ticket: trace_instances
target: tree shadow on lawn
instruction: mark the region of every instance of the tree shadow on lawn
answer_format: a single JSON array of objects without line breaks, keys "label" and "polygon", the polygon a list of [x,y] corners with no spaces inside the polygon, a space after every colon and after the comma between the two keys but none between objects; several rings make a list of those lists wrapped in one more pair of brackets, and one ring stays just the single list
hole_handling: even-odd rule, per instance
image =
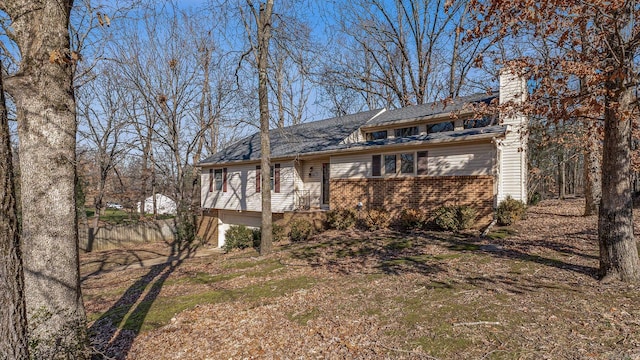
[{"label": "tree shadow on lawn", "polygon": [[183,260],[189,257],[195,252],[199,245],[195,243],[187,243],[181,244],[177,241],[172,244],[171,252],[167,257],[166,262],[151,266],[148,272],[127,289],[123,295],[105,312],[93,323],[89,330],[95,352],[92,359],[96,360],[105,358],[112,359],[124,359],[130,350],[134,340],[140,332],[146,316],[168,277],[182,264]]},{"label": "tree shadow on lawn", "polygon": [[[566,243],[540,239],[526,240],[520,240],[520,239],[487,243],[491,239],[484,239],[473,236],[469,236],[465,238],[457,237],[448,237],[445,235],[432,235],[439,241],[443,243],[450,243],[449,249],[454,249],[461,246],[475,245],[478,249],[468,249],[488,254],[493,257],[500,258],[531,262],[563,270],[567,270],[596,279],[598,278],[598,268],[586,265],[571,263],[561,260],[532,253],[531,248],[540,248],[553,251],[560,254],[577,256],[589,260],[597,260],[599,257],[584,252],[585,250]],[[570,234],[566,234],[566,236],[579,235],[589,235],[589,231]],[[502,246],[495,246],[494,243],[500,244]]]},{"label": "tree shadow on lawn", "polygon": [[123,250],[111,250],[103,251],[96,257],[90,260],[82,261],[81,268],[95,269],[81,277],[81,282],[85,281],[89,278],[100,273],[112,270],[117,267],[126,266],[137,264],[142,267],[144,260],[167,256],[167,254],[156,251],[141,249],[127,249]]},{"label": "tree shadow on lawn", "polygon": [[418,238],[408,236],[403,238],[399,233],[388,231],[382,231],[374,233],[353,230],[344,232],[334,231],[325,232],[309,242],[302,244],[291,244],[290,249],[292,258],[303,261],[312,267],[322,267],[344,275],[382,272],[388,274],[400,274],[404,272],[416,272],[424,274],[434,274],[444,270],[438,262],[436,257],[425,252],[423,246],[417,245]]},{"label": "tree shadow on lawn", "polygon": [[329,232],[321,234],[308,243],[291,246],[291,257],[305,262],[312,267],[323,267],[342,274],[380,272],[391,275],[398,275],[404,273],[418,273],[424,275],[431,275],[447,271],[447,260],[461,257],[465,254],[484,254],[497,258],[509,259],[535,263],[588,276],[597,279],[597,268],[586,265],[572,263],[536,254],[519,248],[540,247],[560,253],[579,256],[591,261],[598,258],[582,252],[574,246],[551,241],[528,241],[522,246],[509,246],[507,241],[504,246],[494,246],[492,240],[480,238],[474,235],[457,234],[431,231],[417,232],[411,234],[389,231],[371,233],[362,231],[353,230],[346,232]]}]

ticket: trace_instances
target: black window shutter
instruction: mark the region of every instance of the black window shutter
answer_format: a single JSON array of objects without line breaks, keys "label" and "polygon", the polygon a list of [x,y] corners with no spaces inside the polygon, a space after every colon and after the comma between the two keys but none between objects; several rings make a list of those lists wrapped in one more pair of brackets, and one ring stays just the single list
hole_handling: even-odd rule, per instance
[{"label": "black window shutter", "polygon": [[280,164],[275,164],[274,175],[274,192],[276,193],[280,193]]},{"label": "black window shutter", "polygon": [[256,167],[256,183],[255,185],[256,189],[256,193],[260,193],[261,191],[261,166],[259,165],[257,166]]},{"label": "black window shutter", "polygon": [[227,192],[227,168],[223,168],[223,192]]},{"label": "black window shutter", "polygon": [[372,158],[372,176],[381,176],[381,155],[373,155]]}]

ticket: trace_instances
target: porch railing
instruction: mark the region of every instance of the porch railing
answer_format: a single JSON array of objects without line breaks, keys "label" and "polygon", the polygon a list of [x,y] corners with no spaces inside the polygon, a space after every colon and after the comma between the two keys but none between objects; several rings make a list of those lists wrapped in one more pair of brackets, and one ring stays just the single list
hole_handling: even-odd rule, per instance
[{"label": "porch railing", "polygon": [[310,208],[310,191],[308,190],[297,190],[295,191],[296,203],[296,210],[309,210]]}]

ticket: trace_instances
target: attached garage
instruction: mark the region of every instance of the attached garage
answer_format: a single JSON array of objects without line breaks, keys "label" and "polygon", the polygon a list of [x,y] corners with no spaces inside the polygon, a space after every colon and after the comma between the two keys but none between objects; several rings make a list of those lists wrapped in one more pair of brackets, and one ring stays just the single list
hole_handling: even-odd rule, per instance
[{"label": "attached garage", "polygon": [[261,212],[241,211],[237,211],[219,210],[218,231],[218,247],[224,246],[225,242],[226,231],[233,225],[243,225],[252,228],[261,228]]}]

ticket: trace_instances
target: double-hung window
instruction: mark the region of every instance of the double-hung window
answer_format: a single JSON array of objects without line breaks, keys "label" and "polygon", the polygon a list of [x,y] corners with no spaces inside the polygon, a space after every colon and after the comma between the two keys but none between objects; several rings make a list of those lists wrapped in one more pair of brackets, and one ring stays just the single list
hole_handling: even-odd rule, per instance
[{"label": "double-hung window", "polygon": [[419,151],[417,152],[413,152],[394,154],[390,154],[372,155],[372,169],[371,176],[376,177],[384,176],[407,175],[427,175],[428,171],[428,151]]},{"label": "double-hung window", "polygon": [[[213,176],[210,180],[210,191],[213,191],[213,183],[215,183],[215,189],[216,191],[220,191],[227,192],[227,168],[222,168],[224,169],[217,169],[213,170]],[[210,170],[210,177],[212,173]]]},{"label": "double-hung window", "polygon": [[[281,165],[278,163],[271,166],[270,173],[270,181],[271,189],[276,193],[280,193],[280,185]],[[261,192],[261,166],[257,164],[256,169],[256,185],[255,183],[256,193]]]},{"label": "double-hung window", "polygon": [[396,155],[394,154],[386,154],[388,155],[384,155],[384,163],[385,175],[389,175],[396,174]]},{"label": "double-hung window", "polygon": [[414,153],[402,153],[404,154],[400,154],[400,172],[401,174],[412,175],[414,174]]}]

